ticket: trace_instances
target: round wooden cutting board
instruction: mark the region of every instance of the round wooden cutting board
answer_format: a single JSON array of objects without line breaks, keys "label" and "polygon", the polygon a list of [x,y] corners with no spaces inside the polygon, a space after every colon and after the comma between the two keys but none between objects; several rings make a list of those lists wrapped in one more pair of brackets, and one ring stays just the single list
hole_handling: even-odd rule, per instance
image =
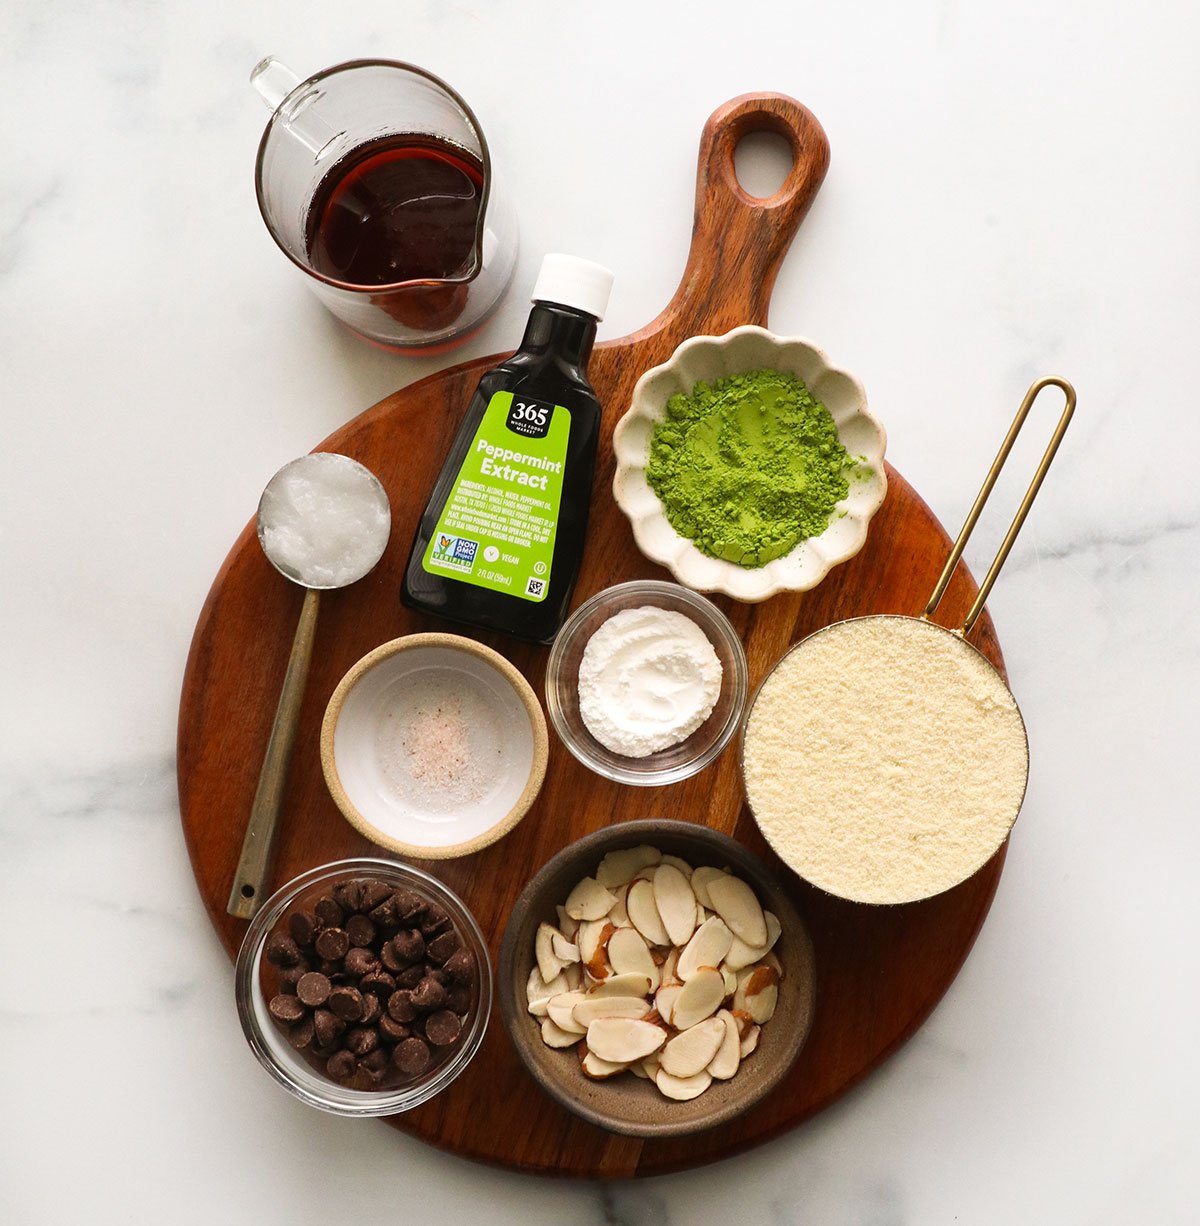
[{"label": "round wooden cutting board", "polygon": [[[463,1075],[437,1099],[387,1123],[460,1155],[528,1171],[594,1177],[625,1177],[702,1165],[778,1135],[834,1101],[904,1042],[925,1019],[962,966],[989,908],[1003,866],[1003,849],[971,880],[933,900],[897,907],[865,907],[835,899],[797,880],[772,857],[745,807],[735,748],[693,779],[659,789],[621,787],[591,774],[553,739],[544,789],[524,821],[499,843],[461,860],[424,864],[466,900],[496,953],[510,908],[529,877],[562,846],[604,825],[649,816],[685,819],[729,832],[774,865],[811,930],[817,963],[816,1014],[811,1036],[792,1072],[770,1097],[729,1125],[683,1139],[643,1141],[610,1135],[575,1118],[542,1092],[520,1064],[496,1010],[481,1052]],[[665,360],[684,338],[749,323],[765,324],[774,276],[829,164],[825,135],[808,110],[783,95],[757,94],[733,100],[711,116],[702,135],[692,247],[682,282],[667,310],[641,331],[597,348],[589,371],[605,411],[586,554],[574,602],[622,579],[667,576],[637,553],[628,523],[613,502],[611,433],[642,371]],[[314,865],[373,850],[342,818],[325,788],[317,747],[324,708],[339,679],[360,656],[387,639],[419,631],[455,629],[487,643],[515,662],[542,698],[547,649],[448,625],[402,608],[397,595],[416,522],[479,375],[498,360],[489,356],[430,377],[391,396],[332,435],[318,448],[351,455],[377,473],[393,503],[393,533],[383,560],[371,576],[347,589],[325,594],[280,830],[272,889]],[[178,777],[182,820],[198,886],[221,940],[234,956],[246,927],[225,909],[303,595],[274,571],[262,555],[251,523],[236,541],[203,606],[187,663],[178,728]],[[833,571],[817,589],[748,606],[717,597],[745,642],[752,690],[790,644],[836,619],[871,613],[919,613],[950,550],[950,540],[921,498],[889,467],[889,493],[858,556]],[[791,142],[796,163],[779,193],[764,201],[747,196],[736,183],[732,150],[743,134],[777,131]],[[961,566],[938,610],[946,624],[959,624],[977,589]],[[1004,667],[992,623],[985,613],[972,640],[998,668]]]}]

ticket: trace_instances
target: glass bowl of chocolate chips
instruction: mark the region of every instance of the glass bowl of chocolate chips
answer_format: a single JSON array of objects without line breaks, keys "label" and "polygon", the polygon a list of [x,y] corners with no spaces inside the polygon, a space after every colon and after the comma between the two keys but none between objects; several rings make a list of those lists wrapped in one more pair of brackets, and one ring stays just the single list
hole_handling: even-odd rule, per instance
[{"label": "glass bowl of chocolate chips", "polygon": [[364,857],[336,862],[306,872],[277,891],[253,917],[243,942],[235,971],[237,1008],[246,1037],[257,1059],[280,1084],[308,1104],[343,1116],[377,1116],[410,1110],[439,1093],[467,1066],[482,1042],[491,1010],[492,972],[482,932],[462,901],[437,879],[416,868],[388,860]]}]

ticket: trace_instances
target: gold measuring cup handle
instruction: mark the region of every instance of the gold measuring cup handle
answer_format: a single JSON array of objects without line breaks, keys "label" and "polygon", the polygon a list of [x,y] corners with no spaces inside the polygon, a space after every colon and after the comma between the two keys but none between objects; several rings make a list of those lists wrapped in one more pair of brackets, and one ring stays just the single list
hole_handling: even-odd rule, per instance
[{"label": "gold measuring cup handle", "polygon": [[959,631],[964,636],[969,635],[1006,560],[1026,518],[1069,424],[1076,405],[1076,393],[1069,381],[1050,375],[1034,382],[1026,394],[954,545],[922,616],[928,621],[939,604],[991,492],[1038,395],[1047,387],[1056,386],[1064,392],[1066,403],[1052,437],[1004,539],[981,585],[977,596]]},{"label": "gold measuring cup handle", "polygon": [[266,893],[280,811],[299,722],[299,717],[313,651],[320,593],[318,589],[307,589],[252,806],[249,820],[227,907],[228,914],[248,920],[260,909]]}]

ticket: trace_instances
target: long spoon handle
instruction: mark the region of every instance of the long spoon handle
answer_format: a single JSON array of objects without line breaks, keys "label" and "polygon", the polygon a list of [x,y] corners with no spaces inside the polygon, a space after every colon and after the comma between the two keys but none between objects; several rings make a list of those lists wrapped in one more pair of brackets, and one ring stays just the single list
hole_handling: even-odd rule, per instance
[{"label": "long spoon handle", "polygon": [[299,717],[311,660],[319,607],[319,591],[310,588],[306,593],[256,791],[227,907],[228,914],[245,919],[251,918],[261,905],[266,893],[283,796],[299,723]]}]

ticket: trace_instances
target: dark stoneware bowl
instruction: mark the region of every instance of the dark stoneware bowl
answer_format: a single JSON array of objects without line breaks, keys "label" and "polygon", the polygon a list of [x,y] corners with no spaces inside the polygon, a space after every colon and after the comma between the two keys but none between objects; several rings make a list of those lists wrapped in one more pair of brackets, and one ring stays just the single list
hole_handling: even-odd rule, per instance
[{"label": "dark stoneware bowl", "polygon": [[[501,945],[497,986],[499,1009],[518,1053],[529,1072],[554,1099],[585,1120],[616,1133],[641,1137],[667,1137],[694,1133],[728,1121],[751,1108],[777,1085],[797,1058],[811,1027],[814,1004],[813,946],[799,914],[766,866],[733,839],[712,829],[681,821],[641,820],[608,828],[579,839],[550,860],[525,888],[512,911]],[[542,1042],[539,1020],[527,1011],[526,985],[534,963],[534,937],[540,921],[556,923],[555,909],[583,876],[593,875],[606,852],[646,843],[684,859],[694,866],[727,866],[754,888],[761,904],[779,918],[783,932],[774,950],[784,969],[775,1015],[762,1029],[758,1047],[729,1081],[715,1081],[705,1093],[687,1102],[668,1100],[653,1084],[626,1073],[602,1082],[585,1077],[575,1048],[553,1050]]]}]

